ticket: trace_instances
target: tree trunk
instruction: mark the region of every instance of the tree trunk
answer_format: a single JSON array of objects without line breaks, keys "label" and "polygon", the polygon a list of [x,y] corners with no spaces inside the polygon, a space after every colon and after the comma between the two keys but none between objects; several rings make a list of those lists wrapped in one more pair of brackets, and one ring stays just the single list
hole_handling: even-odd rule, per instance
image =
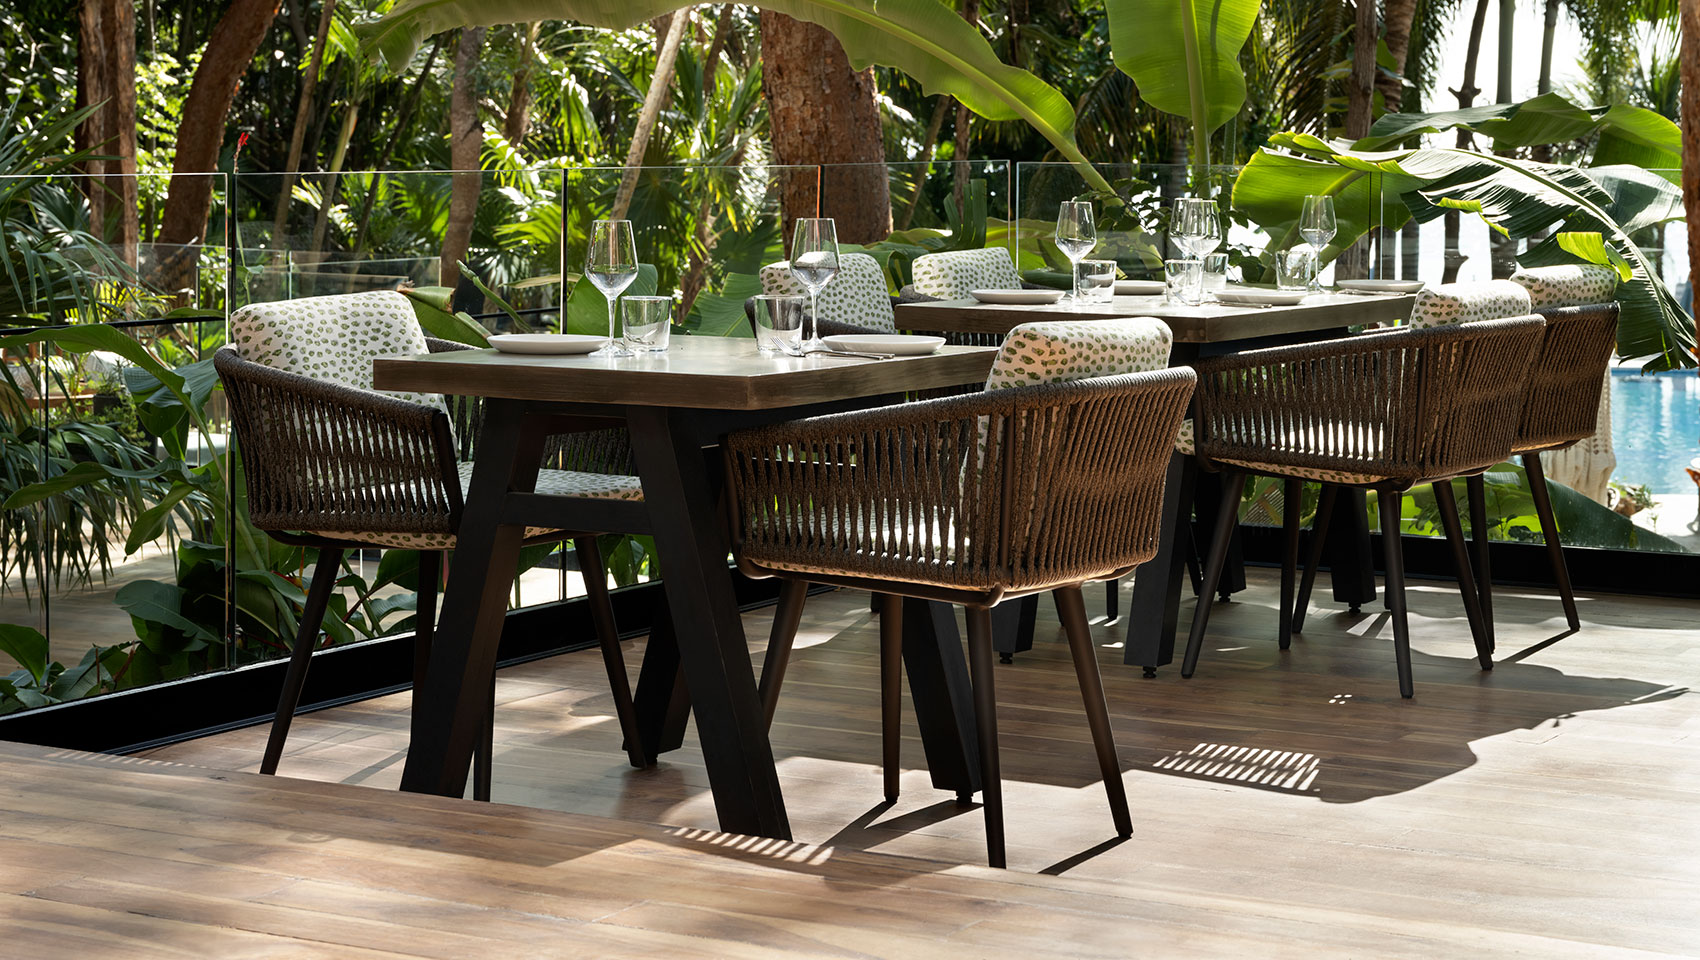
[{"label": "tree trunk", "polygon": [[456,51],[454,76],[450,102],[450,166],[457,171],[473,171],[454,175],[451,190],[450,206],[439,270],[439,285],[452,288],[459,287],[461,277],[459,265],[467,257],[483,179],[479,173],[483,128],[478,112],[475,69],[486,30],[483,26],[462,28]]},{"label": "tree trunk", "polygon": [[[1475,84],[1481,43],[1485,28],[1485,20],[1490,0],[1479,0],[1473,19],[1461,85],[1450,91],[1457,97],[1459,110],[1473,106],[1475,97],[1482,92]],[[1448,283],[1454,282],[1461,267],[1467,259],[1459,247],[1461,227],[1460,213],[1450,210],[1444,217],[1445,240],[1443,282]],[[1456,146],[1461,149],[1469,148],[1473,139],[1467,129],[1459,128],[1456,138]]]},{"label": "tree trunk", "polygon": [[[971,152],[971,114],[966,105],[958,101],[954,126],[955,139],[953,153],[954,164],[953,193],[958,216],[965,216],[965,197],[968,182],[972,175],[968,162]],[[966,22],[977,28],[980,20],[980,0],[963,0],[962,15]]]},{"label": "tree trunk", "polygon": [[232,0],[212,32],[182,108],[171,184],[163,212],[158,242],[162,244],[192,244],[203,240],[214,188],[214,177],[179,175],[215,172],[223,141],[227,115],[241,81],[280,6],[282,0]]},{"label": "tree trunk", "polygon": [[323,183],[319,208],[315,218],[310,249],[315,259],[321,263],[324,259],[321,254],[328,225],[329,214],[336,201],[339,175],[345,161],[347,150],[358,121],[359,104],[355,102],[347,105],[335,147]]},{"label": "tree trunk", "polygon": [[96,178],[86,188],[93,228],[132,268],[137,263],[139,231],[136,181],[135,21],[133,4],[127,0],[82,0],[79,13],[79,32],[77,106],[97,108],[77,127],[75,147],[113,158],[87,161],[82,170]]},{"label": "tree trunk", "polygon": [[[423,88],[430,78],[435,61],[446,41],[448,34],[439,34],[427,56],[423,68],[410,87],[396,120],[396,125],[373,169],[379,171],[386,170],[400,141],[408,129]],[[353,246],[355,260],[366,250],[366,238],[377,192],[377,184],[375,180],[365,196]]]},{"label": "tree trunk", "polygon": [[1501,104],[1514,102],[1515,98],[1513,86],[1512,71],[1515,48],[1514,36],[1515,24],[1515,0],[1499,0],[1499,19],[1496,102]]},{"label": "tree trunk", "polygon": [[1398,112],[1402,109],[1403,83],[1409,49],[1411,32],[1418,0],[1384,0],[1383,13],[1386,42],[1393,64],[1392,71],[1397,76],[1387,77],[1377,76],[1376,84],[1384,99],[1385,107],[1388,112]]},{"label": "tree trunk", "polygon": [[[329,31],[333,18],[336,0],[323,0],[308,65],[302,77],[289,148],[280,183],[272,234],[272,245],[279,251],[286,249],[283,243],[291,200],[291,191],[295,175],[299,173],[306,132],[312,112],[313,97],[317,86]],[[300,7],[299,0],[291,6]]]},{"label": "tree trunk", "polygon": [[1373,120],[1372,100],[1376,77],[1376,58],[1379,33],[1376,4],[1373,0],[1358,0],[1354,28],[1353,59],[1347,85],[1348,109],[1344,132],[1347,140],[1356,140],[1367,136]]},{"label": "tree trunk", "polygon": [[922,146],[919,158],[920,169],[914,189],[897,229],[906,230],[911,224],[924,190],[928,173],[942,127],[943,121],[953,102],[954,98],[947,95],[939,95]]},{"label": "tree trunk", "polygon": [[867,243],[882,239],[891,233],[891,208],[880,114],[872,69],[853,72],[841,45],[825,28],[764,9],[761,14],[765,95],[768,102],[774,163],[785,165],[835,164],[807,177],[783,176],[780,185],[786,243],[795,218],[813,216],[834,218],[840,242]]},{"label": "tree trunk", "polygon": [[521,148],[529,127],[530,110],[532,100],[530,82],[536,56],[535,47],[540,33],[541,22],[535,22],[521,26],[522,40],[519,66],[514,75],[509,107],[506,113],[503,135],[505,140],[517,150]]},{"label": "tree trunk", "polygon": [[1552,61],[1557,27],[1559,20],[1560,4],[1559,0],[1546,0],[1541,56],[1537,92],[1540,96],[1550,93],[1552,88]]},{"label": "tree trunk", "polygon": [[689,17],[690,9],[686,8],[674,12],[666,22],[664,32],[659,33],[661,46],[658,51],[656,64],[627,154],[625,166],[609,219],[619,220],[625,218],[639,177],[639,170],[663,102],[671,85],[678,52]]},{"label": "tree trunk", "polygon": [[1681,177],[1686,217],[1690,270],[1691,298],[1700,288],[1700,0],[1680,0],[1679,11],[1681,32],[1680,69],[1681,78],[1680,107],[1683,152]]}]

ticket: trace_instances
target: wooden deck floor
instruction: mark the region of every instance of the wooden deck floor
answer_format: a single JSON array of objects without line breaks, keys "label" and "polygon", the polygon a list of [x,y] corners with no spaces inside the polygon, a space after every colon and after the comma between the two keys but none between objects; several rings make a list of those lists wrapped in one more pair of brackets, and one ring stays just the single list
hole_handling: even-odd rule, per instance
[{"label": "wooden deck floor", "polygon": [[[302,717],[281,768],[287,776],[387,788],[381,792],[229,781],[244,797],[204,814],[196,801],[227,786],[177,771],[182,788],[133,784],[82,809],[81,791],[49,779],[40,802],[0,770],[0,790],[37,813],[0,816],[11,843],[47,845],[3,864],[8,911],[46,911],[26,929],[43,934],[116,914],[228,929],[236,946],[279,915],[334,931],[391,922],[400,953],[431,929],[520,940],[560,929],[578,955],[622,955],[644,942],[661,955],[848,954],[882,956],[1061,954],[1073,956],[1700,956],[1700,714],[1700,604],[1629,598],[1583,598],[1584,632],[1546,644],[1563,626],[1555,600],[1506,592],[1497,601],[1501,666],[1478,672],[1454,592],[1425,584],[1412,594],[1417,699],[1398,699],[1385,616],[1314,609],[1306,634],[1284,655],[1275,650],[1272,578],[1254,573],[1253,591],[1219,608],[1197,677],[1147,680],[1120,664],[1119,625],[1099,625],[1103,666],[1137,831],[1130,841],[1115,843],[1067,659],[1046,603],[1037,650],[998,670],[1012,872],[997,878],[976,866],[984,855],[980,813],[930,789],[924,770],[908,770],[895,808],[879,802],[875,629],[858,594],[812,599],[773,734],[796,840],[823,847],[780,859],[689,838],[715,825],[700,759],[692,743],[649,772],[625,767],[597,656],[586,652],[503,671],[498,686],[496,800],[675,829],[630,826],[392,794],[406,741],[406,694]],[[574,868],[597,858],[530,849],[503,830],[629,831],[633,853],[615,886]],[[257,727],[155,751],[154,757],[225,770],[253,770],[264,735]],[[610,915],[658,940],[609,939],[601,951],[584,946],[601,897],[630,897]],[[712,894],[690,871],[756,870],[773,894]],[[482,911],[464,924],[443,922],[431,898]],[[876,861],[884,879],[866,884],[831,872]],[[281,904],[248,871],[292,878]],[[320,874],[349,844],[370,843],[340,873]],[[126,882],[186,891],[182,897],[143,897]],[[156,862],[167,864],[158,880],[124,878]],[[138,777],[119,760],[75,762]],[[906,761],[922,764],[912,726],[905,737]],[[766,636],[766,613],[746,618],[751,636]],[[416,873],[433,877],[429,891],[395,879]],[[112,825],[109,853],[98,853],[101,825]],[[986,898],[1015,911],[988,920]],[[960,878],[983,886],[938,894]],[[397,823],[422,832],[390,840]],[[134,853],[143,838],[166,852]],[[916,859],[864,859],[859,850]]]}]

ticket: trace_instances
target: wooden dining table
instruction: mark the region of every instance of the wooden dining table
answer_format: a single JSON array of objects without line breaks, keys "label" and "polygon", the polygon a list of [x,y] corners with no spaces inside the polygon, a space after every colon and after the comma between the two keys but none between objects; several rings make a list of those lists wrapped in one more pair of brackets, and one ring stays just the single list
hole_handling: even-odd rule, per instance
[{"label": "wooden dining table", "polygon": [[[970,299],[899,303],[894,308],[898,328],[926,332],[991,335],[1001,337],[1018,324],[1038,321],[1154,317],[1168,324],[1172,334],[1171,366],[1189,365],[1204,357],[1344,336],[1356,325],[1404,323],[1414,309],[1415,295],[1366,295],[1326,291],[1307,296],[1298,304],[1263,308],[1222,302],[1192,306],[1167,301],[1164,296],[1115,296],[1106,301],[1046,304],[990,304]],[[1158,554],[1135,574],[1131,607],[1126,616],[1125,664],[1141,666],[1148,677],[1173,660],[1189,533],[1188,520],[1194,509],[1205,537],[1213,527],[1220,490],[1215,474],[1198,470],[1196,459],[1176,453],[1171,459],[1165,487],[1164,515]],[[1335,600],[1355,606],[1375,599],[1374,567],[1362,491],[1343,491],[1331,516],[1326,550]],[[1027,598],[994,621],[994,639],[1000,653],[1011,654],[1031,647],[1036,597]],[[1245,589],[1237,534],[1222,582],[1224,593]]]},{"label": "wooden dining table", "polygon": [[[651,535],[663,563],[668,615],[657,618],[638,683],[637,710],[648,757],[679,746],[686,708],[694,715],[720,826],[730,832],[790,839],[790,829],[733,584],[716,446],[729,430],[900,400],[905,393],[983,382],[995,353],[990,348],[949,346],[929,355],[879,360],[832,357],[762,357],[750,338],[676,337],[669,351],[624,359],[470,351],[379,358],[374,365],[375,389],[482,397],[484,412],[456,552],[422,690],[415,691],[411,740],[402,779],[403,790],[460,796],[487,706],[501,629],[525,527]],[[935,785],[964,794],[978,789],[971,694],[953,623],[928,606],[906,607],[904,657]],[[612,425],[626,426],[644,499],[636,501],[559,497],[534,492],[547,436]]]}]

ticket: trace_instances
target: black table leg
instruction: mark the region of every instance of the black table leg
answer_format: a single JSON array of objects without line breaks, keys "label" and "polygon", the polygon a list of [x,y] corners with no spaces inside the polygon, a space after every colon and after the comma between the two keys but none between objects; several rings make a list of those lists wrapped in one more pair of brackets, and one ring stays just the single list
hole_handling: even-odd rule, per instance
[{"label": "black table leg", "polygon": [[[1195,508],[1199,531],[1208,542],[1216,526],[1220,504],[1228,501],[1223,499],[1223,474],[1200,471],[1195,484]],[[1242,539],[1236,516],[1229,516],[1226,521],[1233,525],[1224,567],[1217,591],[1218,597],[1225,602],[1235,593],[1243,592],[1246,588]],[[1236,482],[1244,483],[1245,475],[1239,474]]]},{"label": "black table leg", "polygon": [[1012,663],[1013,654],[1031,650],[1035,634],[1038,598],[1036,594],[993,607],[991,612],[993,648],[1000,656],[1001,663]]},{"label": "black table leg", "polygon": [[1375,559],[1371,548],[1365,490],[1343,488],[1336,499],[1324,547],[1329,560],[1334,601],[1349,604],[1355,611],[1361,604],[1373,602],[1377,596],[1375,576]]},{"label": "black table leg", "polygon": [[487,400],[478,449],[479,455],[466,500],[456,552],[454,576],[449,577],[423,689],[415,691],[411,722],[411,738],[401,784],[403,790],[457,797],[463,795],[474,745],[479,742],[488,705],[499,641],[518,562],[522,527],[498,524],[507,490],[531,491],[535,486],[544,438],[538,425],[527,420],[521,401]]},{"label": "black table leg", "polygon": [[1172,663],[1181,587],[1185,574],[1185,551],[1181,537],[1190,535],[1190,523],[1197,470],[1193,457],[1176,453],[1171,456],[1165,484],[1162,524],[1156,556],[1135,571],[1132,597],[1127,616],[1127,638],[1124,648],[1124,663],[1144,667],[1146,676],[1154,676],[1155,667]]},{"label": "black table leg", "polygon": [[944,603],[909,598],[903,601],[903,656],[932,783],[936,789],[952,790],[963,800],[980,789],[977,735],[972,687],[952,607]]},{"label": "black table leg", "polygon": [[791,836],[747,643],[726,562],[730,551],[699,440],[687,426],[688,413],[635,405],[626,412],[635,461],[643,484],[658,555],[666,558],[665,584],[679,658],[694,713],[720,825],[726,831],[786,839]]},{"label": "black table leg", "polygon": [[653,765],[660,754],[681,748],[690,712],[690,700],[683,676],[671,613],[665,611],[654,620],[646,646],[634,700],[635,723],[645,760]]}]

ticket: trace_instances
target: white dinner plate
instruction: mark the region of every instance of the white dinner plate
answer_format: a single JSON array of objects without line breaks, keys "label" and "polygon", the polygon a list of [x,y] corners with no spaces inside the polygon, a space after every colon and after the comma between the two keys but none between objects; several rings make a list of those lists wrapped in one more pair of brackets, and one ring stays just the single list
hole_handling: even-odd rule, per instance
[{"label": "white dinner plate", "polygon": [[851,352],[882,353],[902,356],[931,354],[945,343],[945,338],[936,336],[889,334],[868,334],[864,335],[837,335],[822,337],[823,342],[831,349]]},{"label": "white dinner plate", "polygon": [[1425,285],[1424,281],[1414,280],[1377,280],[1362,279],[1358,280],[1338,280],[1335,285],[1344,290],[1353,290],[1365,292],[1411,294],[1419,292]]},{"label": "white dinner plate", "polygon": [[488,340],[491,346],[502,352],[520,354],[587,354],[608,343],[608,338],[599,336],[568,334],[502,334],[490,336]]},{"label": "white dinner plate", "polygon": [[1114,286],[1114,294],[1125,296],[1159,296],[1165,294],[1165,285],[1164,281],[1142,280],[1116,280]]},{"label": "white dinner plate", "polygon": [[970,295],[980,302],[998,304],[1049,304],[1057,302],[1063,295],[1064,291],[1047,289],[977,289],[970,291]]},{"label": "white dinner plate", "polygon": [[1214,295],[1221,302],[1231,304],[1247,304],[1277,306],[1297,305],[1309,294],[1305,291],[1286,291],[1230,286],[1222,290],[1216,291]]}]

